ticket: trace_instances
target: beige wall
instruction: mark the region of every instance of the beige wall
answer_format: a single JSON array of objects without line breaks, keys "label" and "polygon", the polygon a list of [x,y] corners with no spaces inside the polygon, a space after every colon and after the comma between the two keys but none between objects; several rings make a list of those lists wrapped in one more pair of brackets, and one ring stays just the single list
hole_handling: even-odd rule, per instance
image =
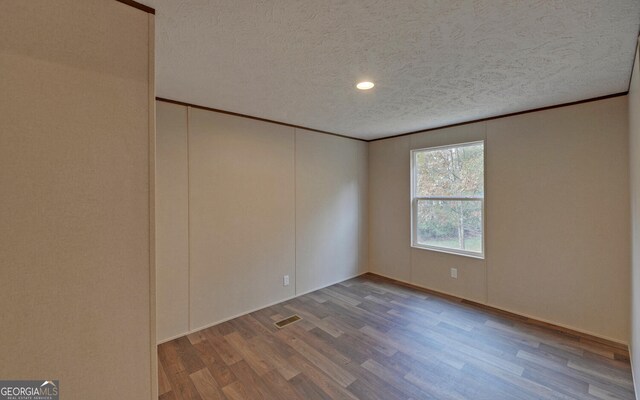
[{"label": "beige wall", "polygon": [[188,180],[187,107],[157,101],[156,159],[156,238],[157,292],[162,295],[157,296],[157,333],[159,338],[175,337],[189,329],[189,315],[188,311],[189,299]]},{"label": "beige wall", "polygon": [[149,399],[152,395],[152,324],[150,234],[150,165],[154,151],[150,123],[153,119],[153,76],[149,62],[153,35],[153,18],[146,13],[114,1],[0,1],[0,184],[2,191],[0,198],[0,328],[0,378],[5,379],[59,379],[62,399]]},{"label": "beige wall", "polygon": [[[629,230],[627,124],[626,96],[617,98],[438,130],[370,143],[370,269],[377,273],[621,342],[628,341],[629,255]],[[480,260],[410,247],[409,149],[471,141],[486,138],[486,259]],[[450,267],[458,267],[458,279],[449,278]]]},{"label": "beige wall", "polygon": [[367,177],[367,146],[365,142],[305,131],[297,129],[296,135],[296,293],[301,294],[342,281],[365,272],[367,268],[366,259],[367,252],[366,225]]},{"label": "beige wall", "polygon": [[629,112],[630,154],[631,211],[631,248],[632,252],[631,289],[631,334],[630,345],[632,366],[634,366],[634,379],[636,395],[640,392],[638,369],[640,365],[640,316],[640,68],[640,59],[637,51],[628,99]]},{"label": "beige wall", "polygon": [[487,202],[488,224],[487,235],[489,303],[495,306],[538,317],[623,342],[628,341],[629,263],[629,239],[628,138],[626,96],[613,99],[496,120],[488,122],[487,163],[487,188],[490,198]]},{"label": "beige wall", "polygon": [[189,130],[190,264],[190,303],[191,329],[197,329],[294,295],[293,285],[286,287],[282,284],[283,274],[294,276],[295,248],[294,155],[294,129],[288,127],[196,109],[190,109]]},{"label": "beige wall", "polygon": [[[310,132],[279,125],[158,101],[158,167],[156,171],[158,184],[158,340],[163,341],[268,305],[351,277],[367,270],[367,143]],[[283,286],[283,275],[290,275],[290,286]],[[184,176],[188,158],[188,181]],[[316,218],[322,214],[322,223]]]},{"label": "beige wall", "polygon": [[369,142],[369,271],[404,281],[411,282],[410,213],[410,180],[403,178],[409,176],[410,162],[409,164],[410,140],[409,135],[395,139]]}]

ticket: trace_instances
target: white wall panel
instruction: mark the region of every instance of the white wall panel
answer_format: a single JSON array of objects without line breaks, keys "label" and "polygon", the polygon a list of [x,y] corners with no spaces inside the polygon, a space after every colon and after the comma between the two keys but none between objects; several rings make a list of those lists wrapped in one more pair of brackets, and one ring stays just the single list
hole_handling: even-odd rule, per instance
[{"label": "white wall panel", "polygon": [[529,315],[623,342],[628,341],[630,242],[627,101],[625,96],[612,99],[488,121],[487,184],[491,197],[487,202],[488,219],[487,250],[490,255],[488,281],[490,304],[522,314]]},{"label": "white wall panel", "polygon": [[370,271],[399,280],[411,281],[410,212],[410,138],[406,136],[394,139],[382,140],[369,143],[369,261]]},{"label": "white wall panel", "polygon": [[281,300],[294,295],[294,285],[283,286],[283,276],[287,274],[293,277],[295,271],[294,128],[192,108],[189,121],[190,237],[190,298],[191,330],[196,329]]},{"label": "white wall panel", "polygon": [[[282,300],[335,283],[365,272],[368,268],[368,143],[283,126],[159,101],[158,106],[157,218],[158,230],[158,340],[163,341]],[[283,286],[283,275],[290,275],[290,286]]]},{"label": "white wall panel", "polygon": [[366,143],[348,139],[301,130],[296,131],[296,292],[303,293],[347,279],[365,271],[365,262],[362,256],[364,243],[362,239],[364,220],[366,213]]},{"label": "white wall panel", "polygon": [[189,330],[189,284],[188,179],[188,168],[187,107],[164,102],[157,102],[156,175],[156,246],[157,317],[157,338],[161,341],[180,335]]}]

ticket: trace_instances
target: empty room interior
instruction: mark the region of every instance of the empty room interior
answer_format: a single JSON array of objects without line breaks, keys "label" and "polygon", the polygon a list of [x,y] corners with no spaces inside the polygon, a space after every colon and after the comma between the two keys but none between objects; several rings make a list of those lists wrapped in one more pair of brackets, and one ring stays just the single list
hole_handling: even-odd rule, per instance
[{"label": "empty room interior", "polygon": [[640,399],[640,267],[640,0],[348,0],[185,0],[0,0],[0,400],[304,400],[327,399],[370,400],[586,400]]}]

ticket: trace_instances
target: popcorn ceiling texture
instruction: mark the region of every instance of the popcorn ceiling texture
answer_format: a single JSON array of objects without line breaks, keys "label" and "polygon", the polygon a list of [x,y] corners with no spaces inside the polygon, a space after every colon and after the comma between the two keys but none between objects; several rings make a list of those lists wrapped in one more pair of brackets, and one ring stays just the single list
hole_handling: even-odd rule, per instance
[{"label": "popcorn ceiling texture", "polygon": [[[633,0],[532,0],[524,1],[502,0],[369,0],[273,0],[267,1],[245,0],[142,0],[146,4],[156,8],[157,96],[366,139],[374,138],[627,91],[640,19],[640,2]],[[364,79],[375,81],[376,87],[368,92],[357,91],[354,84]]]}]

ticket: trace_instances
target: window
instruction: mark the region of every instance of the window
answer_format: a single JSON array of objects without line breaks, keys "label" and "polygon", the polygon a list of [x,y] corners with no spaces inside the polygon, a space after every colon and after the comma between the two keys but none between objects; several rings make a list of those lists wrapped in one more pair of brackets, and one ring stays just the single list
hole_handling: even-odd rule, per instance
[{"label": "window", "polygon": [[415,150],[411,151],[412,189],[412,246],[422,248],[483,258],[484,254],[484,142],[474,142],[449,146]]}]

